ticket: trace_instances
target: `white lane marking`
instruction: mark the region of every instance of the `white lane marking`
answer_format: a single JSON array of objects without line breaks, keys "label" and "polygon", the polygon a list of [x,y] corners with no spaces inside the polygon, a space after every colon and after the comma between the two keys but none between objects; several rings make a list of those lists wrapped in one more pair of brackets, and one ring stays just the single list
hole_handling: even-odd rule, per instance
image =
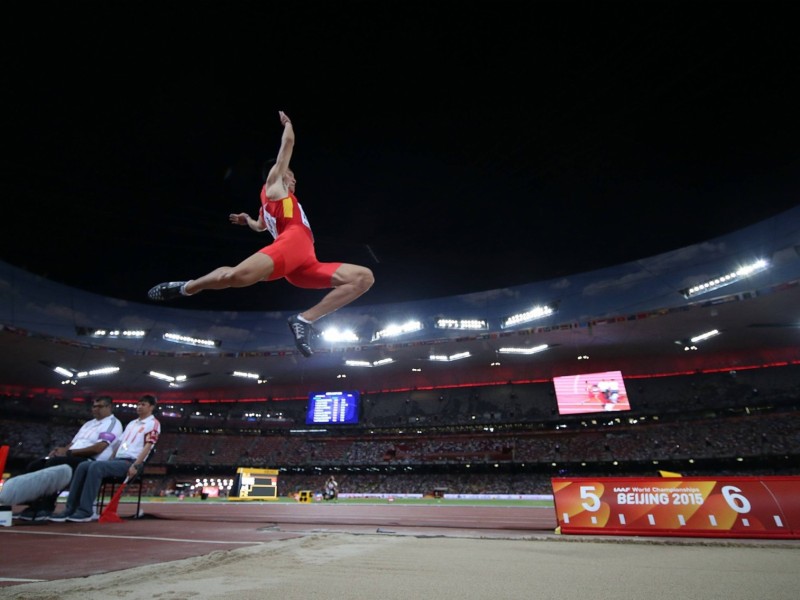
[{"label": "white lane marking", "polygon": [[[55,532],[51,530],[46,532],[22,531],[16,530],[7,532],[25,535],[43,535],[73,537],[100,538],[141,540],[164,541],[194,543],[201,543],[231,545],[238,545],[243,544],[256,545],[264,544],[264,542],[250,540],[244,541],[232,541],[206,540],[191,538],[172,538],[145,536],[119,535],[89,534]],[[0,531],[0,533],[5,533],[5,531]]]}]

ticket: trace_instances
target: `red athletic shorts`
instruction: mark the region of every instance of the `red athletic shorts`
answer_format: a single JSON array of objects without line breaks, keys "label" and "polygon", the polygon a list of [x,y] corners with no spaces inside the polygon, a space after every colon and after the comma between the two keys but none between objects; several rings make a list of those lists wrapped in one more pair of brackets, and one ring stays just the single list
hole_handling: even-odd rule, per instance
[{"label": "red athletic shorts", "polygon": [[271,257],[274,263],[274,270],[266,281],[271,281],[284,278],[295,287],[313,289],[324,289],[332,287],[332,276],[342,263],[338,262],[323,263],[318,261],[315,253],[312,235],[307,228],[299,226],[285,228],[274,242],[259,251]]}]

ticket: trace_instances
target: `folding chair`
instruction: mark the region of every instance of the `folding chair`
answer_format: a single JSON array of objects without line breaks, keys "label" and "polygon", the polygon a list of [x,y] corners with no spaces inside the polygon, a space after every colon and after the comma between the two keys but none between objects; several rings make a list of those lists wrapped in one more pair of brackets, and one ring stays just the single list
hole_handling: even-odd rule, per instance
[{"label": "folding chair", "polygon": [[[124,483],[125,477],[105,477],[101,484],[96,502],[95,510],[97,515],[101,515],[105,506],[107,499],[113,498],[116,488]],[[144,472],[148,461],[155,451],[155,445],[143,462],[142,467],[134,477],[128,482],[127,487],[129,492],[132,485],[136,485],[138,489],[136,495],[137,496],[135,513],[128,518],[137,519],[143,517],[143,512],[141,508],[141,502],[143,490],[143,482]]]}]

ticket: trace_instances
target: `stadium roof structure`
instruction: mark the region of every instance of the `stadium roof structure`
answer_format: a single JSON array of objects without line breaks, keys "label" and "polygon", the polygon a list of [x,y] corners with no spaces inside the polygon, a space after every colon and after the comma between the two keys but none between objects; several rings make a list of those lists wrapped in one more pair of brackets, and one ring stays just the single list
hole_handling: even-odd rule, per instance
[{"label": "stadium roof structure", "polygon": [[[618,370],[627,378],[800,363],[800,205],[781,214],[718,238],[624,264],[525,285],[416,302],[349,306],[319,321],[318,327],[352,331],[358,339],[342,342],[316,339],[314,356],[306,359],[295,350],[286,322],[290,312],[230,312],[194,310],[179,302],[167,305],[131,302],[97,295],[56,283],[0,261],[0,392],[16,395],[52,394],[63,397],[82,398],[108,393],[121,400],[149,392],[169,401],[240,401],[307,397],[311,391],[353,389],[368,392],[545,381],[559,375]],[[717,332],[701,342],[698,338],[710,332]]]}]

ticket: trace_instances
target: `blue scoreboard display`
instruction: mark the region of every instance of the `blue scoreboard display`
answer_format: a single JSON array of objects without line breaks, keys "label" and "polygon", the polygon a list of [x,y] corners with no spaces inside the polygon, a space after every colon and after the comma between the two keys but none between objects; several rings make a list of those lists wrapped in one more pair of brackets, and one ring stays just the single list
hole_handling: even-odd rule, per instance
[{"label": "blue scoreboard display", "polygon": [[312,392],[309,396],[309,400],[306,417],[306,425],[358,424],[360,394],[356,391],[335,391],[333,392]]}]

